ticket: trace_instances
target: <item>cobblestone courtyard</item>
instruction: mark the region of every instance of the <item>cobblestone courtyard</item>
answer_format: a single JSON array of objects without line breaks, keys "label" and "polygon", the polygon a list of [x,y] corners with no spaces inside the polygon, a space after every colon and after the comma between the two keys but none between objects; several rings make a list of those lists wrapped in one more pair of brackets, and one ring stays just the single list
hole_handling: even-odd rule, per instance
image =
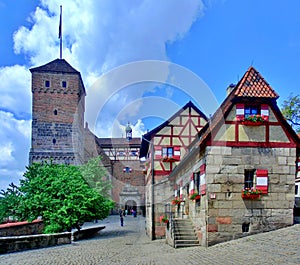
[{"label": "cobblestone courtyard", "polygon": [[107,227],[92,239],[77,242],[67,245],[2,255],[0,257],[0,264],[26,265],[45,264],[102,264],[140,265],[189,264],[253,264],[300,264],[300,224],[287,228],[267,233],[255,235],[232,241],[219,244],[208,248],[200,247],[196,247],[180,249],[174,249],[166,244],[164,240],[160,240],[150,241],[145,234],[145,219],[139,215],[136,219],[131,216],[124,217],[125,227],[120,227],[118,216],[110,216],[109,218],[99,222]]}]

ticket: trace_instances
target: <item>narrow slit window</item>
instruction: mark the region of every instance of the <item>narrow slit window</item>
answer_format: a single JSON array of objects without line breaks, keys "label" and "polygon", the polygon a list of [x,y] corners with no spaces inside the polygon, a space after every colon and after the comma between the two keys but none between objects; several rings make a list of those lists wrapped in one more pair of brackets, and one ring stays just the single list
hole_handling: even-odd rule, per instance
[{"label": "narrow slit window", "polygon": [[55,108],[54,113],[55,116],[56,114],[57,116],[58,112]]},{"label": "narrow slit window", "polygon": [[248,188],[251,189],[254,185],[254,170],[250,169],[252,170],[245,170],[244,173],[244,188]]}]

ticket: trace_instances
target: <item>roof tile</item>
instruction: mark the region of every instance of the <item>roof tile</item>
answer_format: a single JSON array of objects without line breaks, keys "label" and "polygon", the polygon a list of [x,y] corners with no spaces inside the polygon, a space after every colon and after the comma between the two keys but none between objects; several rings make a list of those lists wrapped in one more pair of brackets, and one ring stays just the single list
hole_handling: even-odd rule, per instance
[{"label": "roof tile", "polygon": [[235,90],[235,96],[240,97],[250,97],[269,98],[273,98],[277,99],[279,97],[278,95],[265,80],[255,68],[251,66],[244,75],[240,82],[238,84]]}]

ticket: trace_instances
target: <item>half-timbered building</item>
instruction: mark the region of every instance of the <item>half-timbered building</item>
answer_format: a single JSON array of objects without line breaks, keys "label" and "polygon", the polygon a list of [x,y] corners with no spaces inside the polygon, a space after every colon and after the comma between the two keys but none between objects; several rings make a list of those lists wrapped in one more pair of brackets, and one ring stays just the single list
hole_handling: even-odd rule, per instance
[{"label": "half-timbered building", "polygon": [[[175,247],[180,245],[180,235],[176,235],[176,227],[178,219],[189,219],[196,232],[198,244],[206,246],[260,232],[273,230],[293,224],[293,215],[295,184],[296,162],[299,157],[299,138],[284,118],[279,109],[276,102],[278,95],[264,79],[254,68],[250,67],[237,85],[231,85],[228,90],[228,95],[207,124],[200,130],[175,168],[170,168],[169,175],[164,177],[164,182],[154,182],[155,199],[159,198],[160,202],[166,205],[164,214],[156,206],[155,210],[169,219],[167,234],[168,242]],[[150,183],[148,179],[146,199],[148,197]],[[169,214],[168,205],[172,205],[172,214]],[[154,152],[158,150],[154,145]],[[153,222],[154,227],[158,222]]]},{"label": "half-timbered building", "polygon": [[166,183],[169,195],[172,190],[166,181],[168,176],[180,162],[182,158],[187,152],[188,147],[194,139],[195,135],[202,129],[207,122],[207,117],[191,102],[189,102],[184,106],[168,120],[142,137],[141,151],[140,158],[148,158],[145,162],[146,184],[146,204],[147,232],[152,239],[164,236],[165,231],[164,226],[160,225],[159,218],[164,211],[164,206],[166,202],[165,185]]}]

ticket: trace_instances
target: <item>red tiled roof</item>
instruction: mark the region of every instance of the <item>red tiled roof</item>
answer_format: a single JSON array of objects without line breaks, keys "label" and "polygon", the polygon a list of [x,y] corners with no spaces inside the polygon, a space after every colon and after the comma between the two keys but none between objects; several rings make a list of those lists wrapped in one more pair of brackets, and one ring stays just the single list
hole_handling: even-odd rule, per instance
[{"label": "red tiled roof", "polygon": [[240,97],[246,97],[273,98],[277,99],[279,97],[278,95],[265,80],[255,68],[251,66],[244,75],[242,79],[240,81],[235,89],[235,96]]}]

